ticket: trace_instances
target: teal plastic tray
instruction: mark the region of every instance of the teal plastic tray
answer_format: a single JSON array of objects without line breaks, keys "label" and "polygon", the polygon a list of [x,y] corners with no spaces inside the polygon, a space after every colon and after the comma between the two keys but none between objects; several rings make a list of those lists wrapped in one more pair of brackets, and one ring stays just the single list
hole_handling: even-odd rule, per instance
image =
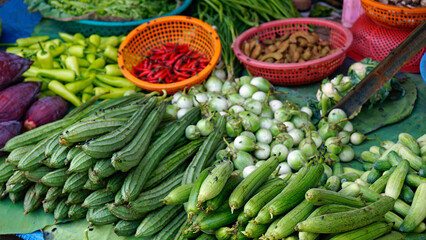
[{"label": "teal plastic tray", "polygon": [[[133,21],[119,22],[110,22],[90,20],[66,21],[58,21],[59,26],[65,31],[72,33],[81,33],[87,37],[93,34],[97,34],[101,36],[126,35],[138,26],[151,20],[155,18],[146,19]],[[154,18],[169,16],[178,15],[188,8],[192,1],[193,0],[185,0],[183,4],[176,9],[166,14]]]}]

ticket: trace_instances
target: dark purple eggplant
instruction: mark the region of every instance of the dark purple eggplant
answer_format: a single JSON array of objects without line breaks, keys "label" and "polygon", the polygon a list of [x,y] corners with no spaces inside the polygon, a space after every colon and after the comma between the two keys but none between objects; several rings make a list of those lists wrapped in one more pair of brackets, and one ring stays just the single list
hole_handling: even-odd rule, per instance
[{"label": "dark purple eggplant", "polygon": [[40,126],[60,119],[64,117],[67,112],[68,108],[68,102],[59,96],[50,96],[48,97],[44,97],[33,103],[26,113],[24,125],[24,129],[29,130],[33,129]]},{"label": "dark purple eggplant", "polygon": [[20,56],[2,51],[0,51],[0,91],[11,85],[19,81],[22,74],[29,69],[33,62],[29,59],[20,57]]},{"label": "dark purple eggplant", "polygon": [[7,141],[13,137],[21,133],[22,126],[21,122],[13,120],[12,121],[2,122],[0,124],[0,149],[3,148]]},{"label": "dark purple eggplant", "polygon": [[41,82],[23,82],[25,83],[20,83],[7,88],[0,92],[0,122],[4,122],[12,120],[20,120],[24,117],[25,113],[34,101],[36,101],[40,91]]}]

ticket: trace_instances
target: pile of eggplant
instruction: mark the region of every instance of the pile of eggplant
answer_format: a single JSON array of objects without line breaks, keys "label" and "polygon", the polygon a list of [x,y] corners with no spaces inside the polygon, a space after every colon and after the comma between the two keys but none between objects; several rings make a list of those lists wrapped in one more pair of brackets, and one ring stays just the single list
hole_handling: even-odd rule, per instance
[{"label": "pile of eggplant", "polygon": [[62,118],[68,110],[68,103],[62,98],[57,96],[38,99],[42,82],[22,82],[21,76],[32,64],[31,60],[12,54],[0,51],[0,149],[3,148],[4,144],[11,138],[19,134],[23,131],[32,129],[42,125]]}]

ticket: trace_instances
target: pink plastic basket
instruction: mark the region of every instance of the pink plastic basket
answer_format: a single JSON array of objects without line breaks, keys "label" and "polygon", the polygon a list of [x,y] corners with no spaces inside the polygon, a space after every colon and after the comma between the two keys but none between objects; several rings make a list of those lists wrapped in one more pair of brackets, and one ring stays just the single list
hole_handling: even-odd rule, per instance
[{"label": "pink plastic basket", "polygon": [[[293,18],[291,19],[279,20],[266,23],[243,32],[236,40],[233,45],[234,52],[237,57],[254,76],[260,76],[264,77],[276,85],[281,85],[285,86],[309,84],[323,79],[335,71],[343,62],[346,56],[346,52],[351,44],[353,38],[351,32],[340,24],[332,21],[314,18]],[[300,31],[308,31],[311,29],[318,33],[319,31],[320,40],[331,42],[332,49],[338,48],[342,50],[319,59],[312,60],[302,63],[267,63],[255,60],[243,54],[240,48],[243,42],[258,36],[260,40],[265,39],[272,38],[273,36]],[[324,32],[326,32],[327,37],[322,37]]]}]

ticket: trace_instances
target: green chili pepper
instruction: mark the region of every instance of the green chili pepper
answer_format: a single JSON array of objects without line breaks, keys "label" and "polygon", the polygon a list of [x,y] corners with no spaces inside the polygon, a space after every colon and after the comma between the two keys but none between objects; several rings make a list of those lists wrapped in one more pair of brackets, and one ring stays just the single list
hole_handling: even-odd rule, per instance
[{"label": "green chili pepper", "polygon": [[96,79],[95,80],[94,78],[93,83],[96,87],[111,88],[113,87]]},{"label": "green chili pepper", "polygon": [[23,77],[37,77],[38,69],[38,68],[34,66],[34,63],[27,71],[22,74]]},{"label": "green chili pepper", "polygon": [[74,36],[70,34],[62,32],[57,33],[59,34],[59,35],[65,42],[72,43],[74,42]]},{"label": "green chili pepper", "polygon": [[101,41],[101,37],[100,36],[96,34],[93,34],[89,36],[89,43],[93,44],[96,47],[98,47]]},{"label": "green chili pepper", "polygon": [[121,77],[112,76],[106,75],[97,74],[96,77],[96,78],[104,83],[108,84],[115,87],[119,87],[135,89],[136,87],[137,86],[125,78]]},{"label": "green chili pepper", "polygon": [[68,48],[68,51],[70,55],[82,58],[84,57],[84,51],[85,47],[81,45],[72,45],[72,46]]},{"label": "green chili pepper", "polygon": [[104,68],[104,67],[106,63],[104,59],[103,58],[99,58],[95,60],[94,60],[89,67],[88,70],[97,69],[99,69]]},{"label": "green chili pepper", "polygon": [[82,67],[88,67],[90,66],[90,62],[87,60],[83,58],[77,58],[79,66]]},{"label": "green chili pepper", "polygon": [[41,90],[43,90],[47,89],[47,85],[48,85],[47,81],[43,80],[43,79],[36,77],[26,77],[24,80],[24,82],[42,82]]},{"label": "green chili pepper", "polygon": [[84,103],[89,100],[92,96],[92,94],[91,94],[93,91],[93,86],[91,83],[90,85],[86,87],[83,91],[82,98],[82,102]]},{"label": "green chili pepper", "polygon": [[95,87],[94,90],[96,96],[99,96],[99,99],[103,99],[118,98],[128,94],[136,93],[134,89],[124,88],[109,88]]},{"label": "green chili pepper", "polygon": [[52,69],[53,67],[53,58],[49,50],[45,51],[40,42],[39,43],[41,50],[38,51],[36,55],[36,58],[41,68]]},{"label": "green chili pepper", "polygon": [[112,60],[117,61],[118,51],[118,49],[111,46],[107,46],[104,51],[103,54],[108,58]]},{"label": "green chili pepper", "polygon": [[88,61],[91,65],[96,59],[96,55],[92,53],[90,53],[86,55],[87,62]]},{"label": "green chili pepper", "polygon": [[26,55],[27,54],[33,54],[37,52],[39,50],[26,48],[20,47],[8,47],[6,50],[6,52],[10,53],[15,54],[21,53]]},{"label": "green chili pepper", "polygon": [[43,69],[31,66],[29,70],[36,74],[35,75],[35,76],[39,76],[46,77],[51,79],[55,79],[66,82],[71,82],[75,80],[75,73],[73,70],[65,69]]},{"label": "green chili pepper", "polygon": [[108,37],[103,37],[101,38],[99,47],[101,48],[105,48],[109,46],[112,47],[116,47],[119,43],[119,38],[116,36],[112,36]]},{"label": "green chili pepper", "polygon": [[69,83],[68,82],[65,86],[69,91],[73,93],[77,93],[81,91],[92,84],[92,83],[95,78],[96,73],[91,73],[89,77],[88,78],[84,80],[76,81]]},{"label": "green chili pepper", "polygon": [[66,48],[64,44],[60,44],[62,45],[59,45],[56,47],[50,50],[52,57],[54,57],[54,58],[58,56],[63,53],[66,49]]},{"label": "green chili pepper", "polygon": [[70,102],[75,106],[80,106],[81,104],[81,102],[79,98],[73,93],[68,90],[63,84],[58,81],[54,80],[53,80],[48,84],[48,88],[55,93]]},{"label": "green chili pepper", "polygon": [[68,56],[65,61],[65,66],[66,64],[67,69],[74,71],[77,76],[80,76],[80,71],[77,57],[75,56]]},{"label": "green chili pepper", "polygon": [[106,65],[105,68],[106,71],[105,72],[106,75],[117,76],[122,76],[122,73],[118,65],[119,64],[108,64],[110,65]]},{"label": "green chili pepper", "polygon": [[77,44],[84,46],[87,46],[86,39],[81,33],[75,33],[73,37],[74,37],[74,43]]},{"label": "green chili pepper", "polygon": [[16,42],[17,46],[20,47],[24,47],[29,46],[36,43],[41,42],[43,42],[49,39],[49,36],[34,36],[36,37],[21,38],[17,39]]},{"label": "green chili pepper", "polygon": [[54,61],[53,62],[53,68],[56,69],[61,69],[62,68],[60,64],[58,62]]}]

